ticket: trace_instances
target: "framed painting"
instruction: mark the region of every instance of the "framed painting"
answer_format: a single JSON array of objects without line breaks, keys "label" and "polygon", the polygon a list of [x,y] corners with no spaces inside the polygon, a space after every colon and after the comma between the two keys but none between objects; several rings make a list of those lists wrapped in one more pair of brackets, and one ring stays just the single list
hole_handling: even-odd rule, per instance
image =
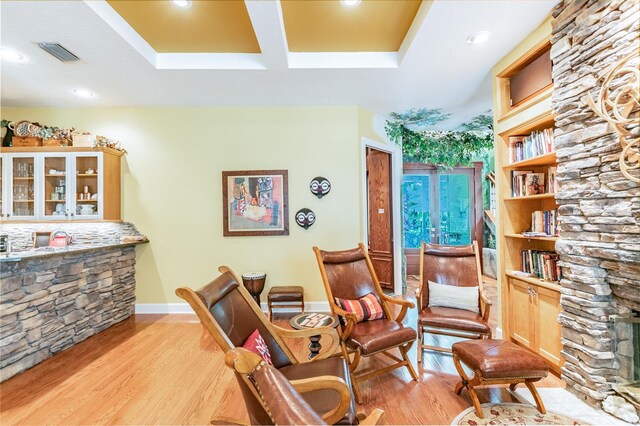
[{"label": "framed painting", "polygon": [[289,235],[288,208],[288,181],[287,170],[251,170],[247,171],[222,171],[223,199],[223,236],[254,236]]}]

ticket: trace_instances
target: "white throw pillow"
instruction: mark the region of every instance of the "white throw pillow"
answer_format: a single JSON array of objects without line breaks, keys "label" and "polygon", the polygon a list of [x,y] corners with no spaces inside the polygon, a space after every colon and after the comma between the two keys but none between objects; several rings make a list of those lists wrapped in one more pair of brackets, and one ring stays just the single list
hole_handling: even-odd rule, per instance
[{"label": "white throw pillow", "polygon": [[479,287],[464,287],[440,284],[428,281],[429,289],[429,307],[447,307],[461,309],[479,313],[478,301],[479,295]]}]

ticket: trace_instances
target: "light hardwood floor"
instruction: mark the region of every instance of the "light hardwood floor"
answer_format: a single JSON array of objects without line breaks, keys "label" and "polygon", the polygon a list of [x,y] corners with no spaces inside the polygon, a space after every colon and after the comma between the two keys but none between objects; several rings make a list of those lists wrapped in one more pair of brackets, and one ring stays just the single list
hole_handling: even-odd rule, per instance
[{"label": "light hardwood floor", "polygon": [[[213,415],[247,419],[241,394],[231,372],[224,366],[222,352],[193,315],[137,315],[0,384],[0,425],[79,424],[207,424]],[[420,382],[413,382],[405,368],[363,383],[361,387],[365,404],[359,408],[368,413],[373,407],[386,410],[388,424],[449,424],[457,414],[472,405],[466,391],[459,397],[452,391],[458,378],[450,355],[425,352],[424,365],[417,367],[415,344],[410,354],[420,376]],[[504,387],[478,391],[481,402],[514,400]],[[539,383],[539,387],[561,387],[563,382],[554,375]],[[290,340],[295,351],[306,354],[308,340]],[[388,362],[383,356],[363,361],[363,369]],[[276,322],[285,327],[291,315],[275,314]],[[416,313],[414,309],[408,317],[407,324],[415,324]]]}]

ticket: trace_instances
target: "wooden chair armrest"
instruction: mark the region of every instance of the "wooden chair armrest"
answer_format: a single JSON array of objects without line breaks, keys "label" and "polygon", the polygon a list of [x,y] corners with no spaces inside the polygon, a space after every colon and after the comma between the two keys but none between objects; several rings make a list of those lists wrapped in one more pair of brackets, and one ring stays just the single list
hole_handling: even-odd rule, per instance
[{"label": "wooden chair armrest", "polygon": [[483,309],[482,316],[485,321],[488,321],[489,319],[492,303],[491,299],[490,299],[484,291],[481,291],[480,294],[481,300],[483,303]]},{"label": "wooden chair armrest", "polygon": [[294,389],[300,393],[326,389],[331,389],[336,391],[340,398],[339,404],[334,408],[326,413],[317,413],[329,424],[334,424],[344,417],[350,407],[351,401],[351,392],[345,381],[339,377],[326,375],[327,376],[319,376],[311,378],[295,380],[291,380],[290,382]]},{"label": "wooden chair armrest", "polygon": [[379,409],[374,409],[368,416],[359,422],[359,425],[379,425],[383,424],[384,417],[385,413],[383,410]]},{"label": "wooden chair armrest", "polygon": [[[330,336],[331,340],[331,343],[327,350],[323,350],[323,352],[310,360],[298,360],[299,363],[304,362],[309,362],[327,358],[333,355],[336,351],[340,344],[340,337],[337,331],[333,328],[328,326],[298,330],[287,329],[274,325],[272,325],[280,337],[291,338],[306,338],[319,335],[322,336]],[[325,347],[324,342],[322,347]]]},{"label": "wooden chair armrest", "polygon": [[386,295],[387,294],[382,294],[382,298],[388,302],[391,303],[403,306],[405,306],[408,308],[413,308],[416,306],[415,305],[412,301],[396,298],[391,297]]},{"label": "wooden chair armrest", "polygon": [[401,323],[405,317],[408,309],[416,307],[413,302],[396,298],[393,298],[383,294],[382,297],[384,300],[390,303],[395,304],[402,306],[402,307],[398,315],[395,319],[396,323]]},{"label": "wooden chair armrest", "polygon": [[346,311],[341,308],[334,303],[332,306],[332,311],[336,314],[343,317],[346,321],[346,325],[342,326],[342,333],[339,338],[343,341],[347,341],[351,333],[353,327],[357,322],[355,314]]}]

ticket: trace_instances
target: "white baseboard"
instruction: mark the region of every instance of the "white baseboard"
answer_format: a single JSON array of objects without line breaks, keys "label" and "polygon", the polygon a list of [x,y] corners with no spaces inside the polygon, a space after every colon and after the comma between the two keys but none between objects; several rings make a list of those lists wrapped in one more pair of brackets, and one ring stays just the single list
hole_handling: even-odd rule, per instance
[{"label": "white baseboard", "polygon": [[[158,304],[135,304],[135,314],[196,314],[187,303],[160,303]],[[305,312],[330,312],[328,302],[305,302]],[[296,307],[290,308],[276,308],[276,312],[299,312],[300,309]],[[261,303],[261,310],[265,312],[267,311],[267,303]]]},{"label": "white baseboard", "polygon": [[155,304],[135,304],[135,313],[138,314],[196,314],[191,308],[188,303],[161,303]]},{"label": "white baseboard", "polygon": [[495,338],[500,339],[502,338],[503,334],[501,326],[496,328]]}]

